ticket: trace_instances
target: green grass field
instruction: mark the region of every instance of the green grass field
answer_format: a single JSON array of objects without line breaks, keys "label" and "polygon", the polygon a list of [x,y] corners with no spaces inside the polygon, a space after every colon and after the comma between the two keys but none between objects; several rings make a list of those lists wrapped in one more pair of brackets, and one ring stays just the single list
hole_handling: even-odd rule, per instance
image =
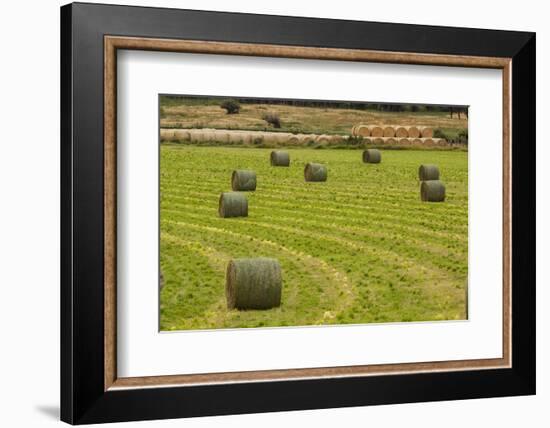
[{"label": "green grass field", "polygon": [[[269,149],[179,146],[162,144],[161,149],[161,268],[166,282],[161,292],[160,330],[285,326],[464,319],[468,253],[468,152],[438,151],[382,151],[382,164],[362,164],[360,150],[291,150],[291,168],[274,168],[269,165]],[[225,268],[230,258],[264,256],[278,258],[283,268],[283,290],[281,307],[275,309],[243,311],[227,310],[225,298]],[[256,170],[258,177],[257,191],[248,193],[250,217],[225,219],[217,217],[218,199],[221,192],[230,190],[231,171],[239,168]],[[422,203],[419,196],[418,167],[422,163],[438,164],[447,189],[447,200],[443,203]],[[305,183],[303,176],[304,164],[310,161],[328,164],[328,181],[324,183]]]}]

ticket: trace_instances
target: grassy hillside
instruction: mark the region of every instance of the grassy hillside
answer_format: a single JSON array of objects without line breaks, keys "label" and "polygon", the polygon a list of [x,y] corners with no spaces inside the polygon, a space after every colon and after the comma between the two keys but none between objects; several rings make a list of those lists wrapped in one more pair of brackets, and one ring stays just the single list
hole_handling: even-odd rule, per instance
[{"label": "grassy hillside", "polygon": [[467,120],[463,115],[460,120],[456,116],[451,119],[448,113],[423,111],[417,112],[386,112],[374,110],[363,110],[340,108],[327,108],[280,105],[250,104],[242,104],[239,114],[227,114],[220,106],[220,101],[211,99],[201,100],[194,100],[184,99],[180,101],[161,97],[161,127],[188,128],[206,128],[229,129],[258,130],[274,130],[261,118],[267,113],[275,113],[280,117],[281,125],[280,131],[298,133],[335,134],[349,134],[353,125],[360,123],[375,124],[400,124],[429,126],[443,131],[448,139],[455,138],[460,131],[467,129]]},{"label": "grassy hillside", "polygon": [[[269,149],[258,149],[161,145],[161,267],[166,282],[161,294],[161,330],[413,321],[464,319],[468,245],[467,152],[403,151],[384,151],[381,165],[362,164],[360,151],[291,149],[291,166],[287,169],[269,167]],[[283,294],[280,309],[241,311],[227,309],[224,289],[226,264],[232,257],[272,256],[280,260],[283,271]],[[231,171],[238,168],[254,169],[258,175],[258,190],[249,193],[249,218],[219,219],[217,212],[219,194],[230,189]],[[420,163],[438,163],[447,189],[447,202],[439,204],[420,203],[417,170]],[[328,165],[328,181],[324,183],[304,183],[303,166],[309,160]],[[212,109],[212,116],[227,117]]]}]

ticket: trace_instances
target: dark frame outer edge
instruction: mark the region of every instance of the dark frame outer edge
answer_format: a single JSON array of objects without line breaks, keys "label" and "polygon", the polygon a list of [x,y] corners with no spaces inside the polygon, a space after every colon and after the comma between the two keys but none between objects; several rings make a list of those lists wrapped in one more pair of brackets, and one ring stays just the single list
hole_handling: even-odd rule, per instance
[{"label": "dark frame outer edge", "polygon": [[[530,33],[318,19],[89,4],[73,4],[62,7],[61,18],[61,402],[61,420],[76,424],[354,406],[534,394],[535,390],[535,121],[535,35]],[[512,286],[512,369],[506,369],[329,379],[317,379],[224,385],[103,391],[103,85],[103,38],[105,34],[114,35],[364,49],[443,54],[513,57],[512,110],[513,215]]]},{"label": "dark frame outer edge", "polygon": [[61,134],[60,155],[61,172],[60,177],[60,249],[61,253],[60,262],[61,294],[60,310],[60,326],[61,330],[60,339],[60,416],[62,420],[70,423],[74,422],[73,370],[72,327],[73,311],[72,286],[72,119],[72,102],[73,98],[72,87],[72,9],[68,7],[62,7],[60,13],[61,32],[60,37],[60,73],[61,102],[60,129]]}]

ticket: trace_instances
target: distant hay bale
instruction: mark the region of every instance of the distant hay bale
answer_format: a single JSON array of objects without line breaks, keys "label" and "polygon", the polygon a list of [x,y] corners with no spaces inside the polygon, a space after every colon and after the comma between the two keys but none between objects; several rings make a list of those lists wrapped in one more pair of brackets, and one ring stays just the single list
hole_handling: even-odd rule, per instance
[{"label": "distant hay bale", "polygon": [[175,140],[175,135],[174,130],[170,129],[161,129],[160,133],[160,137],[161,141],[171,141]]},{"label": "distant hay bale", "polygon": [[232,189],[235,191],[254,191],[256,188],[256,175],[255,171],[247,170],[234,170],[232,174],[231,181]]},{"label": "distant hay bale", "polygon": [[356,131],[356,129],[357,125],[353,125],[351,129],[351,131],[350,135],[353,136],[357,136]]},{"label": "distant hay bale", "polygon": [[236,131],[228,131],[228,142],[231,143],[236,144],[245,142],[244,141],[244,133]]},{"label": "distant hay bale", "polygon": [[408,138],[409,136],[409,134],[406,128],[402,126],[398,126],[396,127],[395,128],[395,137],[402,138]]},{"label": "distant hay bale", "polygon": [[327,180],[327,170],[326,166],[321,164],[315,163],[307,163],[304,170],[304,176],[306,181],[311,182],[323,182]]},{"label": "distant hay bale", "polygon": [[301,134],[300,137],[301,143],[305,144],[309,144],[313,142],[314,142],[315,136],[316,135],[310,134]]},{"label": "distant hay bale", "polygon": [[174,130],[174,138],[177,140],[189,140],[190,138],[190,134],[188,130],[180,129],[176,129],[178,130]]},{"label": "distant hay bale", "polygon": [[334,136],[330,136],[330,143],[333,144],[338,144],[343,143],[346,139],[346,137],[345,136],[337,135],[332,135]]},{"label": "distant hay bale", "polygon": [[414,138],[411,143],[412,145],[419,146],[422,144],[422,140],[419,138]]},{"label": "distant hay bale", "polygon": [[419,127],[422,138],[433,138],[433,128],[427,126]]},{"label": "distant hay bale", "polygon": [[218,133],[210,131],[208,131],[203,133],[203,141],[208,142],[212,142],[217,141]]},{"label": "distant hay bale", "polygon": [[437,165],[429,164],[422,164],[419,168],[419,180],[422,181],[439,180],[440,173]]},{"label": "distant hay bale", "polygon": [[410,126],[406,128],[408,129],[407,130],[409,138],[419,138],[421,134],[420,130],[418,127],[414,126]]},{"label": "distant hay bale", "polygon": [[369,126],[361,124],[359,125],[357,125],[355,133],[356,136],[368,137],[371,135],[371,131],[369,127]]},{"label": "distant hay bale", "polygon": [[235,217],[248,217],[248,203],[246,197],[243,193],[237,192],[224,192],[220,195],[219,202],[219,207],[218,212],[220,217],[224,218]]},{"label": "distant hay bale", "polygon": [[384,137],[383,140],[385,145],[395,145],[397,144],[397,140],[395,138],[391,137]]},{"label": "distant hay bale", "polygon": [[385,142],[383,137],[379,137],[371,139],[374,144],[377,145],[383,145]]},{"label": "distant hay bale", "polygon": [[445,199],[445,186],[442,181],[436,180],[429,181],[423,181],[421,185],[421,200],[425,202],[443,202]]},{"label": "distant hay bale", "polygon": [[193,130],[190,131],[190,141],[195,142],[203,142],[204,140],[204,132],[202,131],[193,129]]},{"label": "distant hay bale", "polygon": [[287,140],[288,143],[291,144],[297,145],[300,144],[301,140],[300,136],[298,135],[290,135]]},{"label": "distant hay bale", "polygon": [[375,125],[369,127],[370,131],[370,136],[373,137],[383,137],[384,135],[384,129],[380,126]]},{"label": "distant hay bale", "polygon": [[233,259],[228,263],[226,271],[226,281],[225,286],[227,305],[228,309],[268,309],[280,306],[281,302],[282,286],[282,271],[278,260],[271,258],[262,258],[251,258]]},{"label": "distant hay bale", "polygon": [[290,164],[290,157],[289,152],[276,150],[271,152],[270,159],[271,166],[281,166],[288,167]]},{"label": "distant hay bale", "polygon": [[411,140],[408,138],[400,138],[399,141],[399,145],[403,146],[407,146],[411,145]]},{"label": "distant hay bale", "polygon": [[446,146],[447,144],[447,140],[444,138],[435,138],[437,139],[433,139],[434,143],[434,145],[439,146]]},{"label": "distant hay bale", "polygon": [[368,149],[363,151],[363,162],[368,163],[380,163],[381,161],[381,154],[379,150],[375,149]]},{"label": "distant hay bale", "polygon": [[331,141],[331,136],[323,134],[321,135],[317,135],[315,138],[315,143],[322,144],[329,144]]},{"label": "distant hay bale", "polygon": [[384,126],[383,131],[383,136],[386,137],[395,137],[395,128],[392,126]]},{"label": "distant hay bale", "polygon": [[277,135],[278,141],[278,142],[283,143],[287,143],[290,138],[294,136],[294,134],[288,133],[279,133],[278,137]]},{"label": "distant hay bale", "polygon": [[431,147],[435,145],[435,143],[433,139],[431,138],[422,138],[421,140],[423,145],[427,147]]}]

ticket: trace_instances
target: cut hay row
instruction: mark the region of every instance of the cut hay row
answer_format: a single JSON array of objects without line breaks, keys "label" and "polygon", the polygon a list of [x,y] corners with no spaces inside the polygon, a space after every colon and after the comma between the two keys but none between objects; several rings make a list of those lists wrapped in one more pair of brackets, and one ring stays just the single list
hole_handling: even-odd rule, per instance
[{"label": "cut hay row", "polygon": [[352,127],[351,134],[352,136],[371,137],[382,137],[391,138],[395,137],[400,138],[433,138],[433,128],[424,126],[422,127],[402,125],[375,125],[357,124]]}]

